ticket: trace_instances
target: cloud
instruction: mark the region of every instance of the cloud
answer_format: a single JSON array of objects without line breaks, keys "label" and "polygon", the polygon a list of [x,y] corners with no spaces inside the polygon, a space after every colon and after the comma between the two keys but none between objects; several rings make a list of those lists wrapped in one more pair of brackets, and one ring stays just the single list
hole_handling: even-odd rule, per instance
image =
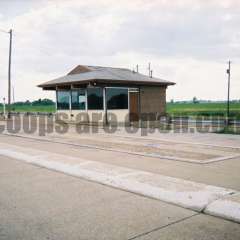
[{"label": "cloud", "polygon": [[[13,57],[13,83],[15,87],[16,99],[36,98],[53,95],[36,88],[37,84],[65,74],[77,64],[101,65],[127,67],[131,68],[138,63],[145,73],[147,64],[150,60],[154,68],[154,75],[177,82],[176,86],[169,88],[168,98],[181,99],[191,98],[195,95],[200,98],[225,99],[226,77],[226,62],[229,58],[233,59],[233,71],[232,98],[239,98],[240,87],[236,80],[240,77],[239,69],[240,43],[240,15],[238,10],[240,6],[239,1],[230,0],[214,1],[203,1],[177,0],[173,1],[161,0],[147,2],[139,0],[118,2],[109,0],[102,1],[92,0],[87,1],[71,0],[67,1],[59,0],[52,1],[26,1],[21,5],[9,4],[5,2],[6,12],[0,14],[0,28],[14,28]],[[0,92],[0,97],[6,96],[8,41],[8,35],[0,34],[0,81],[1,85]],[[9,11],[13,12],[11,17],[6,17]]]}]

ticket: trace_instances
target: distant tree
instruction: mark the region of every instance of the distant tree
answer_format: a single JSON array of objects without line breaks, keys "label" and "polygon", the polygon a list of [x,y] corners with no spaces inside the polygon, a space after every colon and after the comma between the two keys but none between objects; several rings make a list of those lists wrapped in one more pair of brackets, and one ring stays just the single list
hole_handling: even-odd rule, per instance
[{"label": "distant tree", "polygon": [[32,106],[37,106],[41,105],[41,99],[37,99],[39,100],[36,100],[32,102]]},{"label": "distant tree", "polygon": [[56,103],[50,99],[43,99],[42,102],[43,105],[53,105]]},{"label": "distant tree", "polygon": [[43,106],[50,105],[54,105],[54,102],[52,100],[48,99],[39,99],[37,100],[32,102],[32,105],[35,106],[40,106],[45,105]]},{"label": "distant tree", "polygon": [[53,105],[55,104],[55,102],[49,99],[37,99],[39,100],[32,101],[32,102],[28,100],[24,101],[19,101],[14,103],[15,106],[21,106],[26,105],[30,106],[30,105],[34,106]]},{"label": "distant tree", "polygon": [[174,103],[174,99],[171,99],[170,102],[173,103]]},{"label": "distant tree", "polygon": [[27,101],[24,102],[22,101],[15,102],[14,105],[18,106],[29,105],[31,104],[31,102],[27,100]]},{"label": "distant tree", "polygon": [[192,101],[194,104],[199,103],[199,102],[196,96],[194,96]]}]

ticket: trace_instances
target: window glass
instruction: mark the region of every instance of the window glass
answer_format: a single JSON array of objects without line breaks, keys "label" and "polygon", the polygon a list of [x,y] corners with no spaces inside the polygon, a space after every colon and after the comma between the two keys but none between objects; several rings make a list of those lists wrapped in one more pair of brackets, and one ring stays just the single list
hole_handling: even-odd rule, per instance
[{"label": "window glass", "polygon": [[73,110],[85,110],[86,100],[85,90],[84,89],[80,89],[78,90],[74,90],[72,91],[71,102],[72,100],[71,105],[71,106]]},{"label": "window glass", "polygon": [[91,110],[102,110],[103,108],[103,89],[101,88],[89,88],[87,89],[88,101],[88,109]]},{"label": "window glass", "polygon": [[62,110],[69,110],[70,108],[70,91],[57,91],[57,109]]},{"label": "window glass", "polygon": [[128,89],[114,88],[107,88],[106,91],[107,109],[128,109]]}]

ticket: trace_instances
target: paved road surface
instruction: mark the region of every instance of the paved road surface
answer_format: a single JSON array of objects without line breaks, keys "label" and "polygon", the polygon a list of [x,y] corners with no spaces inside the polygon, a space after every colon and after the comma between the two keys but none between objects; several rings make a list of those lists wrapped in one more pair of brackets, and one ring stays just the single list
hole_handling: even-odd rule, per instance
[{"label": "paved road surface", "polygon": [[224,239],[239,239],[240,233],[240,226],[238,224],[198,213],[158,201],[115,189],[105,186],[38,167],[0,156],[0,172],[1,176],[0,187],[0,239],[16,239],[20,240],[37,239],[55,239],[57,240],[66,239],[144,239],[213,239],[219,240]]},{"label": "paved road surface", "polygon": [[[0,134],[0,141],[4,143],[22,146],[25,147],[32,147],[41,150],[64,154],[68,156],[79,157],[83,158],[87,160],[97,161],[114,165],[137,169],[183,179],[227,188],[231,188],[240,191],[240,176],[239,172],[240,166],[240,157],[223,161],[207,164],[195,164],[177,161],[173,161],[164,159],[146,157],[130,155],[119,152],[113,152],[81,147],[79,147],[51,142],[38,141],[31,139],[8,136]],[[66,139],[70,142],[74,143],[78,143],[78,139]],[[42,140],[47,139],[51,139],[51,137],[42,137]],[[61,136],[61,140],[65,141],[65,140],[65,136]],[[240,141],[235,140],[234,143],[240,143]],[[199,136],[195,136],[195,140],[197,140]],[[26,135],[26,137],[31,137],[31,135]],[[96,139],[94,135],[91,138]],[[104,135],[100,137],[104,139]],[[135,138],[134,141],[138,141]]]},{"label": "paved road surface", "polygon": [[[48,239],[53,240],[78,239],[82,240],[107,239],[111,240],[118,239],[122,240],[135,239],[144,240],[149,239],[157,240],[161,239],[178,240],[210,240],[238,240],[240,235],[240,225],[232,222],[198,213],[156,200],[74,177],[21,162],[4,156],[0,156],[0,240],[27,240],[34,239],[38,240]],[[169,161],[157,158],[141,157],[126,154],[60,144],[16,137],[0,135],[0,142],[25,147],[30,147],[35,149],[63,154],[67,156],[79,157],[90,160],[146,171],[208,184],[240,190],[240,177],[239,172],[240,158],[203,165],[173,161]],[[223,137],[217,137],[217,144],[226,143],[239,146],[238,138],[227,136],[225,143]],[[204,136],[196,136],[192,135],[190,138],[203,140]],[[215,135],[206,135],[213,141]],[[178,135],[177,140],[182,140]]]}]

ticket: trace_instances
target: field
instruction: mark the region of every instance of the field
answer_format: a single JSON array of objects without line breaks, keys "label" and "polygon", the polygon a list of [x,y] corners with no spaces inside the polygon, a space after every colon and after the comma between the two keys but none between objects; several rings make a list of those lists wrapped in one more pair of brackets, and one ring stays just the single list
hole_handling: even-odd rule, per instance
[{"label": "field", "polygon": [[[207,117],[211,116],[215,117],[220,116],[222,117],[227,115],[226,114],[227,104],[225,103],[195,103],[197,104],[191,103],[168,103],[167,106],[167,113],[169,114],[173,114],[177,116],[205,116]],[[233,117],[240,119],[240,104],[239,102],[237,103],[230,103],[230,116]]]},{"label": "field", "polygon": [[[172,113],[176,116],[204,116],[208,117],[211,116],[215,117],[219,116],[223,117],[226,116],[226,103],[195,103],[197,104],[191,103],[168,103],[167,106],[167,113],[171,115]],[[12,111],[21,112],[45,112],[50,113],[55,112],[55,105],[46,105],[36,106],[26,105],[23,105],[19,106],[13,106],[11,107]],[[235,117],[240,120],[240,103],[231,103],[230,106],[230,115],[231,117]],[[0,107],[0,112],[4,111],[2,106],[0,106]]]},{"label": "field", "polygon": [[[15,105],[11,106],[11,110],[15,112],[43,112],[50,113],[55,112],[55,105],[42,105],[38,106],[24,105],[18,105],[14,106]],[[1,105],[0,107],[0,112],[4,111],[3,110],[3,108]]]}]

